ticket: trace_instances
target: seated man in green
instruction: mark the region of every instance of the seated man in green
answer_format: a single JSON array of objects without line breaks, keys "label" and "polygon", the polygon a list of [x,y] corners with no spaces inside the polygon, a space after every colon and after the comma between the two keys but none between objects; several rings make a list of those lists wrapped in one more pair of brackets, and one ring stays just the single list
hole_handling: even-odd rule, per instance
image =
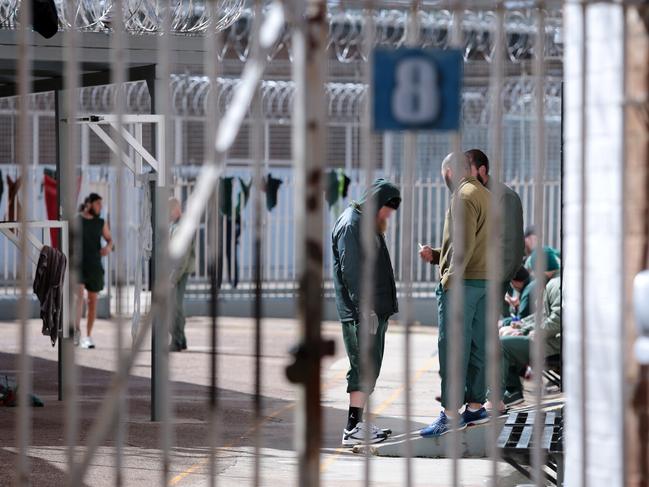
[{"label": "seated man in green", "polygon": [[[543,297],[543,310],[542,321],[538,329],[535,333],[535,314],[530,315],[518,323],[512,323],[500,337],[503,356],[503,400],[500,405],[501,412],[507,408],[524,402],[523,387],[520,376],[520,370],[531,362],[533,341],[537,339],[545,339],[545,356],[557,354],[561,352],[561,280],[559,274],[559,264],[555,254],[548,248],[544,248],[544,254],[546,261],[545,283]],[[535,266],[536,252],[531,255],[531,264]],[[539,332],[544,336],[535,336]]]},{"label": "seated man in green", "polygon": [[533,296],[534,282],[531,278],[529,271],[522,265],[513,278],[510,283],[510,293],[505,295],[505,301],[509,306],[510,314],[502,319],[500,324],[502,328],[508,326],[513,322],[517,322],[533,313]]}]

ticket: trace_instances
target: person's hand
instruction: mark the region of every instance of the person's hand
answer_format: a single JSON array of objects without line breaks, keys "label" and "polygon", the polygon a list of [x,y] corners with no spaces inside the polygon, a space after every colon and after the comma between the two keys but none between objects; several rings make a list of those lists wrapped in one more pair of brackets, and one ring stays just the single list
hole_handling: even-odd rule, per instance
[{"label": "person's hand", "polygon": [[499,333],[501,337],[508,336],[522,336],[522,332],[518,329],[515,329],[511,327],[513,326],[510,326],[506,327],[502,327],[499,331]]},{"label": "person's hand", "polygon": [[520,300],[518,297],[512,296],[511,296],[507,294],[505,297],[506,302],[511,306],[514,308],[517,308],[520,304]]},{"label": "person's hand", "polygon": [[420,258],[426,262],[432,264],[438,264],[440,255],[439,256],[439,251],[434,250],[430,245],[420,246],[419,254]]},{"label": "person's hand", "polygon": [[102,257],[106,256],[110,253],[110,249],[111,250],[109,246],[105,246],[100,249],[100,254]]},{"label": "person's hand", "polygon": [[532,330],[532,332],[531,330],[527,336],[530,338],[528,339],[532,340],[534,338],[535,334],[534,330]]}]

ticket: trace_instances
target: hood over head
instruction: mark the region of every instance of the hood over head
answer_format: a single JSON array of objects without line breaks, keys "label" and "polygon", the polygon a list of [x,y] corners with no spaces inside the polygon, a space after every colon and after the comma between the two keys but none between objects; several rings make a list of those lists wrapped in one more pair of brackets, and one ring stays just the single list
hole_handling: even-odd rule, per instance
[{"label": "hood over head", "polygon": [[357,206],[362,207],[370,200],[374,200],[376,212],[378,212],[382,206],[387,206],[396,210],[397,210],[401,202],[400,192],[397,186],[383,178],[378,178],[373,183],[363,194],[360,199],[356,203]]}]

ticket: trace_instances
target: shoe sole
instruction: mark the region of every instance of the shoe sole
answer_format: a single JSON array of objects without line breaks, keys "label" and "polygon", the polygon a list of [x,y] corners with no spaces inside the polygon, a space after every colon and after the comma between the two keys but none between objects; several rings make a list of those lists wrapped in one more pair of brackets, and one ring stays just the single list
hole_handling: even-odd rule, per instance
[{"label": "shoe sole", "polygon": [[[351,447],[359,445],[362,445],[366,443],[365,440],[352,439],[348,439],[348,440],[343,439],[341,443],[343,447],[344,446],[347,447]],[[373,439],[369,441],[369,444],[375,444],[380,443],[386,440],[387,436],[386,437]]]},{"label": "shoe sole", "polygon": [[461,425],[458,429],[452,430],[454,429],[449,429],[442,433],[438,435],[429,434],[425,435],[424,435],[420,433],[420,436],[424,438],[435,438],[447,435],[453,431],[461,431],[467,428],[467,424],[463,424],[465,425]]}]

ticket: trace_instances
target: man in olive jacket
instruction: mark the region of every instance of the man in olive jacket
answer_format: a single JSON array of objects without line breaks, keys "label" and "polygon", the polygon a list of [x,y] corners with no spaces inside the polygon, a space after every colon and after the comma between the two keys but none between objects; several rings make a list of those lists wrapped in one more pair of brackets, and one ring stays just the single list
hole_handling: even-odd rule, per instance
[{"label": "man in olive jacket", "polygon": [[[353,202],[339,217],[332,232],[333,276],[337,309],[342,326],[343,338],[350,365],[347,375],[347,391],[351,397],[347,424],[344,429],[342,443],[345,447],[363,443],[368,429],[370,442],[377,443],[386,439],[389,433],[363,421],[363,411],[368,395],[372,393],[381,368],[384,350],[385,338],[389,317],[398,311],[395,280],[390,257],[384,237],[389,217],[398,209],[401,201],[399,189],[385,179],[377,179],[359,200]],[[371,314],[368,318],[372,340],[372,365],[370,384],[362,384],[360,365],[361,361],[360,322],[361,264],[363,260],[361,225],[362,216],[367,207],[373,208],[376,213],[376,251]]]},{"label": "man in olive jacket", "polygon": [[[471,172],[489,191],[494,191],[495,185],[498,185],[500,197],[500,209],[502,217],[502,226],[500,234],[502,265],[501,273],[503,285],[502,293],[504,297],[510,289],[510,282],[517,272],[524,257],[525,247],[524,229],[522,204],[520,198],[516,192],[506,185],[489,176],[489,160],[485,153],[478,149],[472,149],[465,152],[471,166]],[[508,316],[508,305],[502,300],[503,307],[502,316]]]},{"label": "man in olive jacket", "polygon": [[[442,175],[452,193],[449,207],[446,214],[441,250],[425,245],[420,251],[420,257],[427,262],[440,265],[440,283],[437,290],[438,316],[439,324],[438,347],[441,382],[441,401],[444,409],[433,423],[419,432],[423,437],[439,437],[451,431],[451,418],[457,417],[461,406],[466,403],[466,408],[458,420],[459,428],[488,422],[488,415],[483,405],[486,400],[486,332],[496,333],[496,326],[487,327],[486,320],[487,255],[488,238],[487,233],[491,194],[471,173],[471,168],[465,153],[451,153],[442,162]],[[462,360],[459,378],[464,390],[460,403],[453,403],[449,393],[451,381],[449,339],[452,314],[449,309],[451,305],[450,289],[463,294],[463,327]],[[459,218],[458,224],[464,228],[463,258],[460,262],[453,254],[461,243],[453,240],[454,221]]]}]

